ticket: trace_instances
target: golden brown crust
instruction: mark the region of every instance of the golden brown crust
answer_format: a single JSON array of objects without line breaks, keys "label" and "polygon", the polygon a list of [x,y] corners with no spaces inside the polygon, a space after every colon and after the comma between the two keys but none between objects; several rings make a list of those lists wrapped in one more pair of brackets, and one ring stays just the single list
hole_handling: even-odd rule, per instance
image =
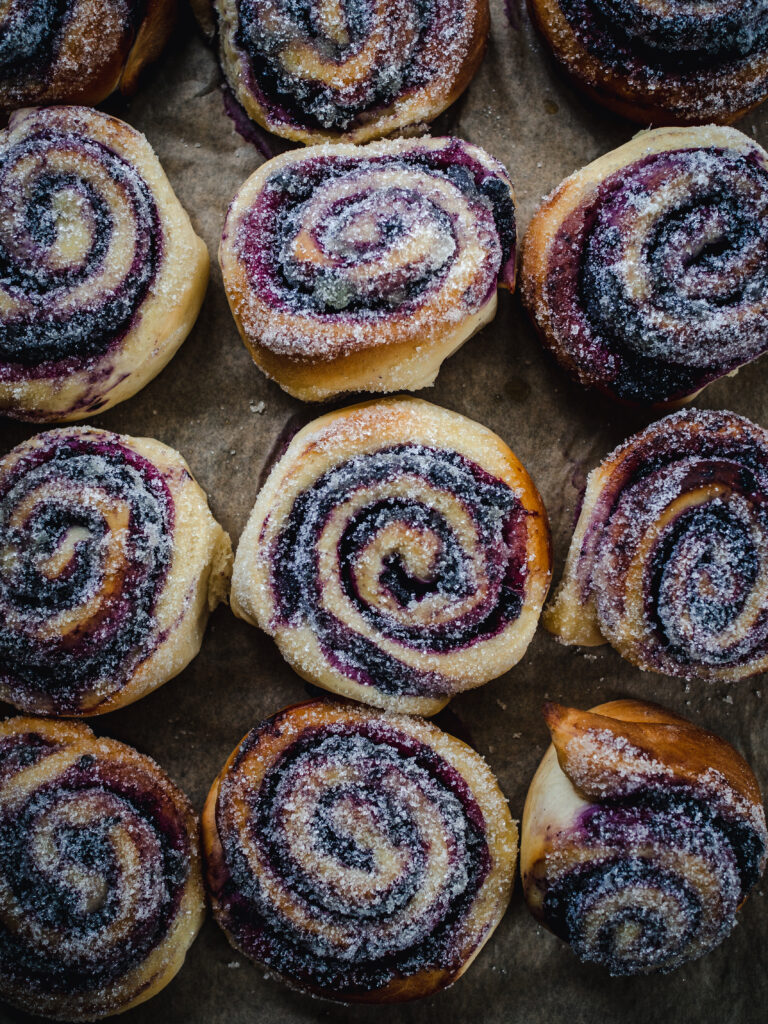
[{"label": "golden brown crust", "polygon": [[[515,289],[514,190],[504,167],[481,148],[448,137],[376,142],[363,147],[346,144],[288,152],[266,162],[240,188],[229,209],[218,254],[230,308],[243,341],[257,365],[291,395],[306,401],[320,401],[351,391],[387,392],[431,386],[443,361],[495,317],[498,287]],[[395,202],[392,190],[408,193],[410,206],[393,212],[394,221],[405,220],[401,231],[381,236],[380,209]],[[286,176],[299,185],[313,174],[300,203],[285,186],[276,213],[266,213]],[[454,163],[472,174],[472,185],[457,183],[443,172]],[[363,262],[352,260],[350,250],[355,236],[368,244]],[[434,215],[443,210],[450,232]],[[414,222],[412,210],[424,203]]]},{"label": "golden brown crust", "polygon": [[[21,107],[46,104],[70,104],[97,105],[117,91],[124,95],[135,93],[142,70],[158,58],[170,35],[177,16],[177,0],[147,0],[142,19],[136,30],[131,25],[131,4],[121,0],[105,0],[104,4],[91,0],[66,0],[67,20],[61,31],[55,26],[53,14],[48,15],[50,22],[41,29],[44,38],[50,33],[53,58],[49,68],[26,71],[22,66],[13,78],[0,83],[0,112],[8,113]],[[13,27],[4,28],[0,18],[0,31],[14,31]],[[19,0],[12,0],[9,6],[10,12]]]},{"label": "golden brown crust", "polygon": [[[732,124],[762,102],[768,94],[768,51],[762,51],[741,61],[678,73],[649,68],[632,71],[602,59],[585,45],[564,14],[559,0],[527,0],[534,25],[560,66],[583,94],[605,107],[642,125],[686,126],[712,122],[725,125]],[[632,55],[642,65],[641,50]]]},{"label": "golden brown crust", "polygon": [[[286,983],[322,997],[357,1003],[394,1003],[426,996],[453,983],[466,971],[501,918],[509,898],[516,856],[517,832],[499,790],[483,761],[465,744],[418,719],[375,712],[349,702],[311,701],[287,708],[248,734],[233,752],[209,792],[202,818],[206,875],[214,914],[235,948],[258,960],[228,911],[233,882],[223,843],[249,859],[248,871],[265,886],[260,913],[253,916],[254,929],[292,930],[299,952],[303,947],[299,925],[302,912],[298,903],[293,918],[290,878],[283,879],[279,890],[259,870],[260,859],[267,856],[271,838],[262,834],[257,848],[246,835],[259,811],[263,783],[280,773],[281,790],[290,776],[292,752],[311,734],[315,748],[326,734],[336,736],[334,752],[329,749],[315,768],[311,756],[304,764],[301,786],[282,804],[270,810],[270,820],[279,829],[305,799],[313,801],[323,792],[323,775],[330,769],[327,792],[332,805],[351,777],[364,769],[355,760],[355,751],[366,736],[376,737],[377,762],[383,767],[377,782],[360,780],[361,786],[383,786],[395,803],[407,798],[387,786],[387,764],[418,764],[422,745],[450,771],[458,772],[482,811],[490,858],[489,871],[466,914],[454,925],[456,946],[444,965],[424,961],[420,967],[388,970],[389,979],[364,988],[359,979],[343,988],[330,987],[318,948],[335,941],[333,915],[326,921],[319,909],[305,925],[318,933],[291,972],[278,950],[274,960],[261,964]],[[357,828],[382,877],[394,866],[384,829],[368,824],[359,801],[353,819],[340,818],[337,825],[354,845]],[[348,867],[318,852],[304,863],[305,883],[317,869],[326,885],[340,884]],[[356,884],[361,884],[361,905],[377,900],[375,878],[366,883],[361,871],[351,871],[345,900],[352,900]],[[426,792],[414,790],[409,795],[409,814],[425,826],[432,813],[420,804]],[[411,760],[391,759],[390,738],[409,747]],[[425,866],[422,889],[441,883],[440,867],[435,883],[431,866]],[[431,835],[432,855],[439,859],[442,840],[438,831]],[[348,758],[337,750],[345,735],[352,737]],[[307,858],[306,835],[295,852],[300,859]],[[297,843],[302,837],[281,832],[280,842]],[[369,931],[373,925],[364,911],[358,928]],[[400,910],[393,910],[401,928],[417,927],[400,919]],[[286,916],[269,923],[278,906]],[[315,955],[321,958],[319,975],[313,974]],[[405,774],[399,784],[409,788],[411,775]],[[274,891],[274,907],[266,899],[271,887]],[[366,789],[361,788],[357,799],[364,804]],[[240,836],[230,830],[239,821]],[[408,962],[417,960],[416,952],[410,952]],[[273,950],[274,937],[264,949]],[[389,927],[386,913],[381,928]],[[378,967],[374,965],[372,977],[378,977]],[[442,785],[452,785],[444,774]],[[418,905],[420,892],[411,897]]]},{"label": "golden brown crust", "polygon": [[[16,938],[6,944],[0,975],[1,997],[27,1012],[67,1021],[89,1021],[125,1012],[154,996],[174,978],[204,919],[205,909],[197,821],[187,798],[152,760],[118,741],[95,737],[86,724],[19,717],[0,722],[0,797],[5,841],[25,849],[27,855],[14,865],[0,865],[0,910]],[[90,829],[95,840],[91,847],[71,845],[62,864],[50,862],[49,829],[65,836],[72,827],[81,839]],[[50,895],[46,914],[39,918],[39,906],[26,898],[15,873],[26,873],[29,885],[45,884]],[[165,923],[137,963],[134,942],[145,945],[154,914]],[[93,971],[101,969],[106,980],[97,985],[83,982],[83,962]],[[102,918],[98,901],[108,898],[112,889],[115,894],[113,912]],[[76,930],[70,931],[55,915],[61,901],[62,917],[80,919]],[[35,969],[20,979],[18,963],[36,964]],[[165,859],[170,848],[176,851],[175,858]],[[80,848],[90,852],[80,861]]]},{"label": "golden brown crust", "polygon": [[[549,584],[551,563],[548,523],[543,503],[530,477],[506,444],[496,435],[473,421],[415,398],[402,397],[364,403],[321,416],[298,433],[264,484],[239,543],[233,577],[232,606],[234,613],[271,633],[291,666],[307,680],[339,694],[393,710],[432,715],[443,707],[453,693],[480,685],[508,670],[522,658],[532,637]],[[338,565],[336,536],[347,516],[354,522],[387,491],[403,510],[401,519],[374,532],[359,561],[362,599],[380,616],[402,616],[408,629],[429,630],[436,622],[461,621],[471,606],[491,614],[483,602],[501,599],[489,579],[502,563],[492,545],[465,514],[474,497],[452,491],[447,478],[440,486],[425,483],[412,468],[394,469],[386,484],[354,483],[368,462],[412,446],[424,446],[428,473],[442,458],[467,460],[502,485],[493,501],[512,502],[523,517],[513,531],[520,544],[505,552],[510,566],[521,559],[520,608],[515,617],[499,608],[499,628],[431,651],[399,642],[386,625],[381,633],[346,594],[343,577],[349,570]],[[350,475],[349,492],[316,542],[323,561],[320,606],[332,610],[347,639],[355,646],[362,638],[380,649],[385,660],[365,679],[328,652],[322,628],[315,624],[315,579],[302,581],[300,588],[310,602],[301,615],[284,622],[279,612],[283,598],[273,576],[276,544],[301,495],[313,494],[316,481],[330,482],[334,472]],[[454,599],[441,594],[441,575],[432,557],[442,543],[432,531],[417,526],[425,510],[443,519],[477,570],[473,589]],[[387,564],[392,551],[420,578],[435,579],[432,596],[409,610],[377,583],[371,565]],[[453,486],[475,486],[459,473]],[[410,529],[406,527],[411,508],[414,521]],[[301,560],[307,553],[293,549]]]}]

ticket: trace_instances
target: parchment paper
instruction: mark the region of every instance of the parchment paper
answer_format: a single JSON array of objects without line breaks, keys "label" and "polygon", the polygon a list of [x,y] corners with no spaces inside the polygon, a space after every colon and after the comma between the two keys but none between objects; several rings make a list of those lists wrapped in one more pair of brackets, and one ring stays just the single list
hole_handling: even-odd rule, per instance
[{"label": "parchment paper", "polygon": [[[523,902],[518,880],[510,911],[468,973],[451,990],[403,1007],[341,1007],[294,993],[234,953],[210,917],[177,978],[159,995],[120,1019],[127,1024],[296,1024],[317,1021],[405,1024],[559,1024],[648,1024],[764,1024],[768,1017],[766,880],[744,906],[732,936],[708,956],[668,976],[613,980],[600,969],[580,965],[567,947],[534,922]],[[210,497],[212,509],[236,542],[258,490],[259,478],[270,451],[291,418],[314,413],[264,378],[245,351],[228,310],[215,255],[226,208],[236,189],[265,158],[238,134],[224,112],[218,64],[187,16],[177,28],[169,50],[130,105],[110,109],[146,133],[214,260],[210,286],[198,324],[170,365],[138,395],[92,421],[101,428],[155,437],[180,450]],[[744,754],[768,789],[768,680],[761,676],[735,685],[683,682],[637,671],[608,647],[586,650],[561,647],[541,627],[522,662],[507,675],[454,701],[435,721],[469,742],[487,758],[518,819],[532,774],[549,740],[539,711],[545,696],[585,708],[620,695],[657,701],[726,737]],[[478,420],[500,434],[522,460],[542,493],[551,520],[557,583],[569,542],[575,506],[587,472],[618,442],[649,421],[606,408],[568,382],[541,349],[521,309],[519,297],[502,294],[497,319],[444,365],[435,387],[421,396]],[[492,0],[492,36],[483,66],[463,98],[434,125],[434,134],[455,134],[485,147],[506,164],[516,185],[521,235],[539,199],[572,171],[631,137],[637,127],[581,99],[555,70],[536,38],[520,0],[511,0],[511,25],[499,0]],[[290,703],[305,699],[310,688],[284,663],[271,639],[222,608],[212,618],[200,655],[180,676],[137,704],[89,722],[96,732],[122,740],[155,757],[201,810],[208,788],[230,751],[252,725]],[[768,427],[768,358],[708,388],[696,404],[734,410]],[[4,452],[35,432],[33,427],[0,420],[0,449]],[[738,126],[768,144],[768,105]],[[0,1005],[0,1022],[31,1020]]]}]

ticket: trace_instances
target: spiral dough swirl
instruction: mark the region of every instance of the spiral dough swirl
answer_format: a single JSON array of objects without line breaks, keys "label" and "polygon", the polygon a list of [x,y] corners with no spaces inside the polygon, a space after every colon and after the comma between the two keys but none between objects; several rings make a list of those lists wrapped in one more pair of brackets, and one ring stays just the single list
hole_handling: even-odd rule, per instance
[{"label": "spiral dough swirl", "polygon": [[381,706],[433,714],[454,692],[481,684],[505,671],[520,659],[533,632],[549,579],[548,535],[544,510],[528,476],[499,438],[467,420],[412,398],[352,407],[314,422],[297,435],[260,494],[238,550],[233,581],[233,609],[274,635],[286,658],[307,678],[327,688]]},{"label": "spiral dough swirl", "polygon": [[[212,518],[181,457],[157,442],[141,442],[118,435],[83,428],[48,432],[21,446],[0,462],[0,695],[21,709],[54,714],[97,714],[136,698],[179,671],[197,649],[188,650],[200,633],[200,600],[207,616],[211,570],[210,560],[223,558],[229,541]],[[187,531],[199,530],[200,545],[187,544]],[[186,550],[190,565],[178,567],[178,549]],[[196,571],[203,577],[191,586],[185,578]]]},{"label": "spiral dough swirl", "polygon": [[212,0],[218,15],[221,59],[225,75],[238,100],[252,118],[274,133],[305,143],[339,140],[361,142],[388,134],[404,126],[432,120],[458,97],[476,72],[483,55],[489,28],[488,0],[437,0],[429,4],[403,0],[394,5],[377,0],[371,2],[315,0],[300,6],[281,0]]},{"label": "spiral dough swirl", "polygon": [[495,315],[497,287],[515,288],[515,209],[511,183],[502,165],[485,152],[458,139],[418,139],[357,146],[312,147],[299,154],[289,153],[265,163],[243,186],[230,207],[219,254],[229,302],[245,342],[256,362],[289,392],[305,400],[318,400],[343,391],[366,390],[378,391],[427,386],[433,381],[442,361]]},{"label": "spiral dough swirl", "polygon": [[726,743],[655,707],[621,700],[586,713],[556,707],[547,711],[554,741],[531,786],[524,819],[522,862],[526,898],[533,912],[584,961],[599,963],[615,975],[667,972],[711,950],[730,933],[737,910],[764,870],[768,835],[757,783],[748,767]]},{"label": "spiral dough swirl", "polygon": [[663,130],[642,135],[566,180],[538,211],[525,242],[522,287],[527,306],[544,339],[560,362],[581,383],[627,403],[666,405],[691,397],[707,384],[762,354],[768,346],[768,154],[736,130],[712,128]]},{"label": "spiral dough swirl", "polygon": [[462,743],[419,720],[376,713],[346,704],[314,702],[290,708],[249,733],[234,753],[210,793],[203,819],[209,883],[215,916],[235,947],[296,986],[334,999],[377,1002],[413,998],[449,984],[462,973],[501,918],[508,902],[518,838],[501,793],[482,759]]},{"label": "spiral dough swirl", "polygon": [[768,96],[768,3],[764,0],[598,0],[529,0],[535,23],[563,67],[588,94],[610,108],[643,123],[680,124],[731,123]]},{"label": "spiral dough swirl", "polygon": [[611,643],[622,655],[641,668],[687,678],[738,679],[763,671],[768,665],[768,432],[734,413],[701,410],[674,414],[648,427],[612,453],[589,478],[583,509],[569,554],[564,581],[543,621],[565,643]]},{"label": "spiral dough swirl", "polygon": [[131,395],[166,364],[194,322],[207,281],[208,258],[146,140],[126,124],[84,107],[19,112],[0,140],[0,408],[16,417],[41,420],[81,418]]},{"label": "spiral dough swirl", "polygon": [[205,915],[196,823],[187,799],[149,758],[116,741],[96,739],[85,725],[16,718],[0,725],[0,995],[27,1012],[68,1020],[89,1020],[125,1010],[159,991],[176,973]]},{"label": "spiral dough swirl", "polygon": [[36,104],[59,103],[98,104],[115,91],[127,94],[135,90],[140,70],[158,56],[171,30],[175,16],[177,0],[13,0],[6,0],[0,14],[0,112]]}]

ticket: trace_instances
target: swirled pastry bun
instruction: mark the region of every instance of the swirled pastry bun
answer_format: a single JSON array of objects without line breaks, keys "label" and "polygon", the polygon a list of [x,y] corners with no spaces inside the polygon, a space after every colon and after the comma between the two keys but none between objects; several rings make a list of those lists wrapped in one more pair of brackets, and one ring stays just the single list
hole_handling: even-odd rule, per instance
[{"label": "swirled pastry bun", "polygon": [[750,138],[733,128],[711,127],[663,129],[643,133],[567,178],[543,203],[535,215],[524,238],[521,272],[522,299],[545,345],[574,380],[619,402],[670,408],[693,398],[704,386],[763,354],[768,346],[768,154]]},{"label": "swirled pastry bun", "polygon": [[642,124],[673,125],[698,124],[710,121],[729,124],[768,97],[768,8],[763,0],[724,0],[702,4],[677,0],[527,0],[533,21],[560,66],[580,89],[602,105]]},{"label": "swirled pastry bun", "polygon": [[692,410],[669,415],[623,443],[591,473],[560,586],[543,619],[546,628],[565,644],[597,645],[608,641],[621,655],[640,668],[689,679],[737,680],[768,669],[768,432],[743,417],[726,411]]},{"label": "swirled pastry bun", "polygon": [[283,154],[262,165],[239,190],[228,212],[219,254],[227,296],[241,335],[256,364],[290,394],[304,400],[323,400],[344,392],[419,389],[432,384],[444,359],[495,317],[498,287],[515,289],[515,207],[512,186],[503,166],[483,150],[453,137],[376,142],[363,147],[346,145],[316,147]]},{"label": "swirled pastry bun", "polygon": [[616,976],[668,972],[712,950],[731,932],[737,911],[765,869],[768,835],[760,790],[750,767],[728,743],[658,706],[620,699],[585,712],[550,704],[544,710],[553,741],[536,772],[527,797],[522,825],[521,868],[525,897],[532,914],[570,945],[581,961],[600,964]]},{"label": "swirled pastry bun", "polygon": [[178,11],[175,0],[40,0],[7,0],[0,11],[0,113],[31,105],[65,103],[98,104],[116,91],[128,96],[136,90],[141,70],[159,56],[171,32]]},{"label": "swirled pastry bun", "polygon": [[262,488],[237,549],[232,586],[232,611],[273,635],[285,659],[303,678],[330,691],[384,708],[420,714],[434,714],[457,692],[476,687],[504,673],[522,658],[533,635],[549,585],[551,563],[546,512],[533,482],[509,448],[490,430],[457,414],[407,396],[365,403],[322,416],[298,432]]},{"label": "swirled pastry bun", "polygon": [[292,986],[325,998],[347,1002],[400,1002],[426,996],[455,982],[468,968],[501,919],[509,902],[517,854],[517,828],[488,765],[470,747],[420,719],[377,712],[347,703],[315,701],[288,708],[249,732],[233,753],[211,789],[202,816],[208,887],[215,917],[235,948]]},{"label": "swirled pastry bun", "polygon": [[206,246],[193,229],[146,138],[123,122],[83,106],[18,111],[0,139],[0,413],[21,419],[51,422],[81,419],[108,408],[136,393],[166,365],[193,327],[207,287],[209,264]]},{"label": "swirled pastry bun", "polygon": [[196,13],[205,26],[211,21],[203,9],[212,2],[217,14],[221,65],[234,95],[251,118],[276,135],[308,144],[339,140],[358,143],[385,136],[403,128],[431,121],[458,98],[475,74],[484,54],[490,24],[488,0],[437,0],[427,5],[408,0],[365,4],[355,0],[336,5],[310,0],[302,7],[265,0],[195,0]]},{"label": "swirled pastry bun", "polygon": [[53,715],[96,715],[133,702],[177,675],[198,652],[209,613],[225,597],[232,558],[229,538],[212,516],[204,494],[179,453],[153,439],[130,437],[84,427],[70,427],[37,435],[0,459],[0,697],[23,711]]},{"label": "swirled pastry bun", "polygon": [[96,737],[84,724],[16,717],[0,725],[0,997],[25,1012],[64,1021],[90,1021],[126,1011],[157,994],[175,977],[204,919],[205,909],[197,823],[188,800],[154,761],[121,742]]}]

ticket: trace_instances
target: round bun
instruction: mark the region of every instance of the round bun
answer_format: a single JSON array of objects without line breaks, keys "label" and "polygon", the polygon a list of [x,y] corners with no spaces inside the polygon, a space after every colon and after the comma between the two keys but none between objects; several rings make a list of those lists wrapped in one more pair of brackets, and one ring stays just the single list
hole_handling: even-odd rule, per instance
[{"label": "round bun", "polygon": [[482,758],[465,744],[420,719],[376,712],[346,703],[315,701],[286,709],[247,734],[211,788],[202,817],[208,884],[214,915],[235,948],[290,985],[319,996],[345,1002],[399,1002],[426,996],[453,983],[465,972],[500,921],[509,902],[517,854],[517,829],[495,780]]},{"label": "round bun", "polygon": [[716,3],[698,4],[685,0],[527,0],[533,22],[562,69],[582,91],[602,105],[644,125],[686,125],[712,122],[730,124],[768,97],[768,24],[763,0],[720,0]]},{"label": "round bun", "polygon": [[85,427],[71,427],[40,434],[12,450],[0,463],[0,697],[25,712],[55,715],[96,715],[133,702],[177,675],[198,652],[209,613],[225,597],[231,561],[230,539],[211,515],[205,496],[180,454],[156,440],[124,436]]},{"label": "round bun", "polygon": [[0,113],[31,105],[65,103],[98,104],[117,91],[127,96],[136,90],[141,70],[159,56],[173,28],[177,10],[177,0],[145,0],[140,4],[130,0],[62,0],[31,3],[26,0],[7,0],[0,14]]},{"label": "round bun", "polygon": [[260,492],[236,553],[231,603],[235,613],[272,634],[285,658],[304,679],[334,692],[388,709],[433,715],[457,692],[479,686],[503,674],[520,660],[533,636],[550,579],[549,531],[544,507],[531,479],[509,448],[493,432],[459,415],[414,398],[393,398],[349,407],[314,420],[295,436]]},{"label": "round bun", "polygon": [[704,386],[761,355],[768,346],[768,153],[736,129],[709,126],[698,128],[667,128],[644,133],[567,178],[538,209],[524,238],[521,275],[523,301],[546,345],[573,379],[617,401],[637,406],[674,407],[694,397]]},{"label": "round bun", "polygon": [[521,869],[525,897],[532,914],[570,945],[580,960],[602,966],[615,976],[671,971],[715,948],[731,932],[737,911],[765,869],[768,836],[759,786],[749,766],[728,743],[655,705],[619,699],[584,712],[551,704],[544,711],[553,741],[533,778],[525,805],[521,845]]},{"label": "round bun", "polygon": [[0,287],[0,412],[8,416],[40,422],[78,420],[106,409],[136,393],[166,365],[186,337],[196,320],[208,283],[209,263],[206,245],[195,233],[146,138],[122,121],[83,106],[22,110],[13,115],[6,131],[0,131],[0,253],[4,270]]},{"label": "round bun", "polygon": [[25,1012],[65,1021],[90,1021],[126,1011],[158,993],[177,973],[203,921],[205,910],[197,824],[188,800],[152,760],[123,743],[95,737],[85,724],[15,717],[0,726],[0,997]]},{"label": "round bun", "polygon": [[726,411],[692,410],[670,415],[646,428],[612,452],[590,476],[567,561],[563,580],[543,619],[546,628],[565,644],[597,645],[608,641],[623,657],[642,669],[690,679],[737,680],[768,670],[768,432],[746,419]]},{"label": "round bun", "polygon": [[431,386],[443,361],[495,316],[498,286],[515,289],[515,206],[511,183],[503,166],[482,150],[453,137],[375,142],[364,147],[348,145],[313,147],[298,153],[288,152],[265,163],[240,189],[228,211],[219,256],[229,303],[244,341],[256,364],[290,394],[304,400],[323,400],[348,391],[382,392]]},{"label": "round bun", "polygon": [[359,143],[387,135],[405,127],[429,122],[454,102],[467,86],[480,65],[488,37],[490,20],[487,0],[436,0],[431,5],[402,0],[395,4],[377,3],[359,11],[352,5],[327,8],[317,0],[309,0],[301,7],[274,4],[273,0],[195,0],[195,10],[205,27],[211,23],[204,6],[212,1],[217,16],[221,65],[234,95],[251,118],[270,131],[285,138],[309,144],[340,140]]}]

